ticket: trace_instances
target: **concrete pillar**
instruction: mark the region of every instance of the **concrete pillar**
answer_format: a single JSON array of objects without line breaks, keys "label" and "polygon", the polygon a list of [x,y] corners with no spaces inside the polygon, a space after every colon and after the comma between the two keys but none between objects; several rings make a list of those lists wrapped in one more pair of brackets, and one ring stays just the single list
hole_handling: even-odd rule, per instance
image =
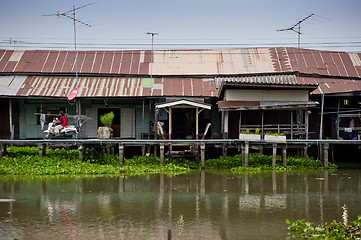
[{"label": "concrete pillar", "polygon": [[123,144],[119,144],[119,163],[122,164],[124,163],[124,145]]},{"label": "concrete pillar", "polygon": [[201,169],[205,169],[205,143],[201,143],[200,147],[201,151]]},{"label": "concrete pillar", "polygon": [[272,161],[272,167],[275,168],[276,166],[276,160],[277,148],[277,144],[275,143],[273,143],[272,148],[273,146]]},{"label": "concrete pillar", "polygon": [[45,156],[45,151],[46,149],[45,144],[40,143],[38,146],[39,152],[39,156],[41,157]]},{"label": "concrete pillar", "polygon": [[282,144],[282,156],[283,166],[286,167],[287,167],[287,146],[286,144]]},{"label": "concrete pillar", "polygon": [[163,165],[164,165],[164,152],[165,146],[164,148],[164,143],[160,143],[160,164]]},{"label": "concrete pillar", "polygon": [[84,147],[81,143],[78,148],[79,155],[79,159],[83,160],[84,159],[84,155],[85,151],[84,152]]},{"label": "concrete pillar", "polygon": [[326,169],[328,169],[328,160],[329,156],[328,158],[329,143],[324,143],[323,146],[323,151],[324,155],[323,153],[324,167]]},{"label": "concrete pillar", "polygon": [[245,151],[244,158],[244,167],[248,167],[249,153],[249,141],[246,141],[245,144],[245,149],[244,153]]}]

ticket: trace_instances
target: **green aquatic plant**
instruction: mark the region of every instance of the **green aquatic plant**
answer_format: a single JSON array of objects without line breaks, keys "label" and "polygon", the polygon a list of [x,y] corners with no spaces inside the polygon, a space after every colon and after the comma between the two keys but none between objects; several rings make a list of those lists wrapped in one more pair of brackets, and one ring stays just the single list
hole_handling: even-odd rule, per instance
[{"label": "green aquatic plant", "polygon": [[343,208],[342,221],[338,222],[334,219],[331,223],[327,223],[317,225],[311,222],[308,222],[304,219],[299,220],[292,222],[288,219],[286,219],[286,224],[290,226],[288,226],[289,233],[287,239],[360,239],[361,235],[361,215],[357,216],[357,220],[352,222],[348,222],[348,213],[345,205],[341,208]]}]

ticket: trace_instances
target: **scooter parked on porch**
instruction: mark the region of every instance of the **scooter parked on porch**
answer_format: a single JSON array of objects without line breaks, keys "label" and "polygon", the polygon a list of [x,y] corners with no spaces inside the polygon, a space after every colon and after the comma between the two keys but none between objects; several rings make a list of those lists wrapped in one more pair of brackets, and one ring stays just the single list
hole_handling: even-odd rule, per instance
[{"label": "scooter parked on porch", "polygon": [[60,130],[60,135],[58,136],[55,135],[54,129],[56,124],[55,123],[55,119],[54,121],[49,123],[48,125],[48,129],[43,132],[43,138],[47,140],[48,139],[76,139],[78,136],[78,130],[75,126],[71,125],[69,125]]}]

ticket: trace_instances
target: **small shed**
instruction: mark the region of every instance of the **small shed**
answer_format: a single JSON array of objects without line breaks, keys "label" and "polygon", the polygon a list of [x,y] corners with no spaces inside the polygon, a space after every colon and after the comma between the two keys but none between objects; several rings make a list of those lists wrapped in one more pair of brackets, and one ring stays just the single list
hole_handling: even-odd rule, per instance
[{"label": "small shed", "polygon": [[163,103],[155,104],[156,112],[155,116],[156,122],[158,122],[161,109],[164,109],[168,116],[167,118],[163,118],[166,122],[165,126],[168,126],[168,133],[167,135],[168,139],[198,139],[200,136],[200,134],[204,134],[207,127],[209,127],[211,105],[203,102],[201,99],[195,100],[181,99],[177,99],[179,100],[174,100]]}]

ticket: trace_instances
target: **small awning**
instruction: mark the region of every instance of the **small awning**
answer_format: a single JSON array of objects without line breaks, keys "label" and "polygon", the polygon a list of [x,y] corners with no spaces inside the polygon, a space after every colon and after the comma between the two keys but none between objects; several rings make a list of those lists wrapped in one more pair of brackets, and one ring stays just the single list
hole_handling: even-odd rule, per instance
[{"label": "small awning", "polygon": [[311,101],[303,101],[287,102],[283,102],[261,101],[220,101],[217,103],[220,111],[233,110],[252,110],[269,109],[276,110],[287,109],[304,108],[316,106],[319,102]]},{"label": "small awning", "polygon": [[181,106],[183,105],[188,106],[198,107],[206,109],[211,110],[211,105],[209,104],[201,103],[188,100],[184,99],[180,100],[177,100],[175,101],[158,104],[155,105],[156,109],[164,108],[168,107]]}]

